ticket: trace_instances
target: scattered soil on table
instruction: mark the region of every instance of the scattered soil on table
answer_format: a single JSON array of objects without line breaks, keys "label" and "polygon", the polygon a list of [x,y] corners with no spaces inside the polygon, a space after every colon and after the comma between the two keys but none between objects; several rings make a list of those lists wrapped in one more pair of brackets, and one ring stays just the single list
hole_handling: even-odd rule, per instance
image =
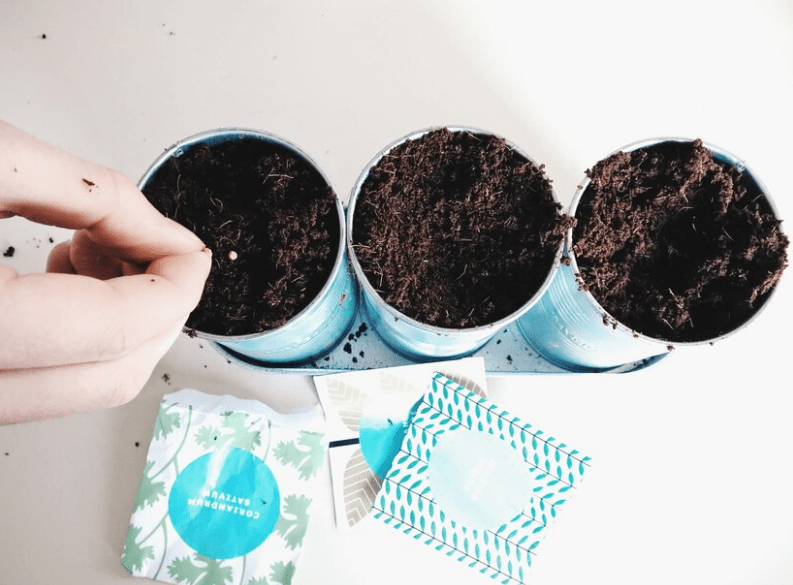
[{"label": "scattered soil on table", "polygon": [[720,336],[740,326],[762,306],[787,265],[787,240],[768,202],[750,176],[715,158],[699,141],[667,142],[627,153],[619,152],[600,162],[587,172],[591,181],[577,206],[573,245],[581,283],[616,320],[643,334],[670,341],[700,341]]},{"label": "scattered soil on table", "polygon": [[318,171],[303,159],[284,147],[259,140],[246,139],[209,146],[196,144],[178,158],[171,158],[142,191],[161,212],[195,232],[213,252],[213,266],[200,303],[187,322],[187,327],[211,334],[238,335],[262,332],[281,326],[303,309],[315,298],[329,277],[336,259],[340,234],[335,194]]},{"label": "scattered soil on table", "polygon": [[394,147],[372,167],[360,190],[354,211],[353,240],[355,253],[369,281],[387,303],[418,322],[448,328],[465,328],[491,323],[505,317],[526,303],[539,289],[552,266],[570,219],[562,215],[542,166],[537,166],[513,150],[502,138],[444,129],[434,131]]},{"label": "scattered soil on table", "polygon": [[[367,323],[362,322],[355,332],[348,333],[347,340],[342,349],[346,353],[352,355],[353,351],[353,344],[359,340],[361,336],[365,336],[368,329]],[[365,355],[364,351],[359,351],[358,354],[362,359]],[[357,357],[353,356],[352,359],[353,363],[357,363],[358,361]]]},{"label": "scattered soil on table", "polygon": [[4,258],[5,257],[13,257],[15,253],[15,249],[13,246],[9,246],[3,253]]}]

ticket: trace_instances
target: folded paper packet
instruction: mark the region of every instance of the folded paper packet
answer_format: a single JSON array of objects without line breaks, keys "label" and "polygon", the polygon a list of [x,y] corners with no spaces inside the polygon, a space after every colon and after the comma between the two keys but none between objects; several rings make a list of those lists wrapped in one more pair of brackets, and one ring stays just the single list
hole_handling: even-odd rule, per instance
[{"label": "folded paper packet", "polygon": [[369,515],[376,495],[401,443],[413,408],[421,399],[434,372],[439,371],[480,395],[486,395],[486,373],[483,359],[478,357],[429,363],[332,374],[314,377],[314,381],[327,418],[329,445],[329,458],[337,528],[343,529],[352,528]]},{"label": "folded paper packet", "polygon": [[525,583],[536,549],[552,520],[577,489],[591,459],[437,372],[411,419],[400,449],[375,499],[373,508],[375,517],[504,584]]},{"label": "folded paper packet", "polygon": [[237,583],[245,585],[290,585],[308,523],[308,512],[327,452],[323,418],[320,407],[301,414],[281,415],[258,401],[206,394],[193,390],[185,390],[164,396],[156,421],[121,563],[132,575],[173,583]]}]

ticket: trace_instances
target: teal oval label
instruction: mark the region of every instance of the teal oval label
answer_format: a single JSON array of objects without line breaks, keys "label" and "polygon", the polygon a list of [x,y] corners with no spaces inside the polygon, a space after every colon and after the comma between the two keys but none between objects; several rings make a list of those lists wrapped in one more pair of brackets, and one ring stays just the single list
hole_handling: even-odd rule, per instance
[{"label": "teal oval label", "polygon": [[280,495],[274,475],[264,461],[245,450],[232,448],[217,451],[203,456],[190,463],[177,477],[171,490],[168,503],[168,512],[173,526],[185,543],[201,555],[214,559],[227,559],[242,556],[257,548],[273,530],[279,516],[280,506]]},{"label": "teal oval label", "polygon": [[526,462],[517,450],[500,438],[488,433],[457,429],[440,436],[431,453],[428,472],[432,494],[436,502],[450,519],[467,527],[479,529],[495,529],[518,516],[528,504],[535,484]]}]

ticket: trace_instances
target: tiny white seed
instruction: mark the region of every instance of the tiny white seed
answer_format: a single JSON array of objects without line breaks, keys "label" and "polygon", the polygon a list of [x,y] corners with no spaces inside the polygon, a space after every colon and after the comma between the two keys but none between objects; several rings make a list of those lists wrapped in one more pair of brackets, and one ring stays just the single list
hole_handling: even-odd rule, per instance
[{"label": "tiny white seed", "polygon": [[236,251],[230,251],[228,254],[228,256],[229,260],[234,261],[238,258],[238,255]]}]

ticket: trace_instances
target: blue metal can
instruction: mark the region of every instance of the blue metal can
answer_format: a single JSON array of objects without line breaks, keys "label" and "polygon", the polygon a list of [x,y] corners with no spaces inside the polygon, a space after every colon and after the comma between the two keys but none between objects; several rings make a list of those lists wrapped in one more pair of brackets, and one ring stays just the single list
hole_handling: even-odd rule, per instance
[{"label": "blue metal can", "polygon": [[[362,305],[371,326],[394,351],[414,361],[426,361],[437,358],[452,358],[467,355],[477,350],[496,334],[523,314],[539,299],[550,284],[559,265],[565,242],[560,244],[547,275],[538,291],[514,312],[499,320],[480,326],[459,329],[440,327],[422,323],[406,315],[386,302],[369,281],[356,255],[353,243],[353,226],[356,203],[362,187],[371,169],[394,148],[408,141],[415,140],[430,132],[444,128],[452,132],[465,132],[477,135],[490,135],[490,133],[470,127],[434,127],[412,133],[393,142],[382,150],[367,164],[353,187],[347,211],[347,244],[353,270],[362,292]],[[507,141],[508,146],[531,163],[537,164],[520,149]],[[552,190],[554,201],[558,202],[556,195]]]},{"label": "blue metal can", "polygon": [[[349,266],[345,235],[344,208],[336,194],[336,209],[339,221],[339,237],[335,263],[327,280],[317,296],[301,311],[282,326],[262,332],[245,335],[224,336],[195,330],[195,336],[208,340],[234,353],[267,365],[296,364],[307,362],[326,353],[335,346],[348,331],[357,312],[359,292]],[[244,139],[254,139],[277,145],[309,163],[331,187],[329,179],[309,156],[293,144],[270,133],[250,129],[234,128],[223,128],[197,134],[176,143],[160,155],[139,181],[138,187],[142,190],[168,159],[181,156],[195,145],[204,144],[209,146]]]},{"label": "blue metal can", "polygon": [[[576,276],[578,267],[574,251],[573,228],[567,231],[565,242],[565,256],[570,260],[562,265],[542,298],[518,320],[517,325],[525,338],[543,357],[560,366],[573,371],[606,371],[629,363],[660,359],[673,351],[691,351],[687,348],[710,345],[741,330],[757,317],[769,299],[746,321],[734,329],[714,338],[693,342],[674,342],[647,336],[622,324],[606,311],[590,292],[580,289]],[[749,177],[763,194],[775,215],[777,211],[767,189],[742,161],[723,149],[703,143],[717,161],[731,165]],[[633,143],[614,152],[627,152],[666,142],[693,142],[683,138],[658,138]],[[569,211],[570,215],[575,216],[578,205],[590,181],[586,176],[575,192]]]}]

